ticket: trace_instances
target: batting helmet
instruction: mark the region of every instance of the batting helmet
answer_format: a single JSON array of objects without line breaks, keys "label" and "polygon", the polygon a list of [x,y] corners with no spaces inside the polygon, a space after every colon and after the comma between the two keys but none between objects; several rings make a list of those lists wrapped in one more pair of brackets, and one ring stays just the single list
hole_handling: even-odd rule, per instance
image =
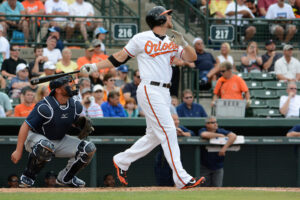
[{"label": "batting helmet", "polygon": [[155,7],[154,7],[147,13],[146,18],[146,22],[151,29],[152,29],[156,26],[159,26],[167,22],[167,17],[163,15],[168,13],[171,14],[172,12],[172,10],[167,10],[163,7],[161,6],[157,6]]}]

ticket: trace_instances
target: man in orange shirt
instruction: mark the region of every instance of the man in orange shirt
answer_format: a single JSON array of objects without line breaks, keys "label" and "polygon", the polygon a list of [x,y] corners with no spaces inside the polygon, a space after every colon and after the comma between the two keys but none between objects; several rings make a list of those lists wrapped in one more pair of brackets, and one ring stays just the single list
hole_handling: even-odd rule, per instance
[{"label": "man in orange shirt", "polygon": [[[220,72],[223,76],[218,79],[216,86],[214,90],[214,94],[213,99],[210,106],[214,106],[216,101],[218,98],[225,99],[234,99],[243,100],[244,98],[247,100],[247,104],[251,103],[250,102],[250,94],[247,86],[244,80],[240,77],[232,73],[232,64],[226,61],[227,62],[223,62],[220,66]],[[243,98],[243,94],[244,92],[244,96]]]},{"label": "man in orange shirt", "polygon": [[27,117],[31,111],[32,111],[35,105],[34,100],[35,96],[35,92],[28,86],[22,89],[22,94],[24,97],[24,102],[16,106],[15,109],[14,116],[17,117]]},{"label": "man in orange shirt", "polygon": [[[95,48],[92,46],[86,46],[85,55],[86,56],[80,57],[77,59],[78,70],[79,69],[85,64],[87,64],[98,63],[98,59],[97,59],[93,57],[94,51]],[[80,76],[88,77],[90,75],[87,73],[83,74],[81,71]]]},{"label": "man in orange shirt", "polygon": [[[92,42],[93,48],[94,46],[94,51],[93,58],[96,58],[98,61],[99,62],[103,60],[106,60],[109,56],[105,54],[104,53],[101,49],[101,44],[102,42],[100,40],[96,39],[95,38]],[[100,74],[106,73],[105,74],[109,71],[109,68],[107,68],[99,70]]]},{"label": "man in orange shirt", "polygon": [[[43,3],[39,0],[26,0],[22,2],[23,7],[24,6],[26,16],[27,15],[33,15],[31,16],[38,15],[45,15],[45,8]],[[42,19],[40,16],[37,20],[35,17],[32,17],[30,23],[29,21],[30,32],[32,35],[33,33],[32,38],[36,38],[35,34],[36,32],[37,25],[39,26],[41,25],[40,23]],[[41,30],[42,37],[44,37],[46,36],[49,25],[46,21],[43,21],[42,25]]]}]

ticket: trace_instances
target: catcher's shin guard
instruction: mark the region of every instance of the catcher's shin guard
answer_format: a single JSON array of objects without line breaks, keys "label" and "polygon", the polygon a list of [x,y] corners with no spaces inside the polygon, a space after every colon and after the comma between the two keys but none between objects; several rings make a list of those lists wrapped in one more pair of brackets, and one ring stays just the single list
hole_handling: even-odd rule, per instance
[{"label": "catcher's shin guard", "polygon": [[59,172],[58,177],[58,182],[63,183],[61,184],[66,184],[72,180],[77,173],[86,166],[88,165],[92,158],[96,150],[96,148],[94,144],[90,142],[85,141],[81,141],[77,148],[78,149],[75,157],[75,161],[68,164],[66,168]]},{"label": "catcher's shin guard", "polygon": [[32,151],[29,155],[27,166],[23,174],[24,175],[34,180],[35,180],[36,176],[45,165],[45,164],[51,160],[54,154],[54,146],[50,141],[46,140],[41,140],[33,146]]}]

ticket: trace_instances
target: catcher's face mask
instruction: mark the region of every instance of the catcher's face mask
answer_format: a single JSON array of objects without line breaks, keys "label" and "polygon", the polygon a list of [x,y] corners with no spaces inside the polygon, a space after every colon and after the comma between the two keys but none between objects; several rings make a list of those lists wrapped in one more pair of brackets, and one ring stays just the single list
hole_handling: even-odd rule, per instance
[{"label": "catcher's face mask", "polygon": [[78,94],[79,85],[75,84],[74,78],[71,76],[67,76],[53,81],[52,86],[50,82],[50,88],[53,90],[49,94],[53,96],[55,93],[55,89],[60,87],[63,86],[68,96],[71,97]]}]

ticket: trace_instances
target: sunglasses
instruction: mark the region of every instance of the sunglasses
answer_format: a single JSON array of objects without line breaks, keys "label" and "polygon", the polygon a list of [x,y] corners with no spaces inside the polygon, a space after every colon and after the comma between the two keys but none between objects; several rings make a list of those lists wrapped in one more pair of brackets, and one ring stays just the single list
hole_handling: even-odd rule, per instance
[{"label": "sunglasses", "polygon": [[216,124],[218,122],[214,121],[212,122],[206,122],[206,124]]},{"label": "sunglasses", "polygon": [[135,76],[139,79],[140,79],[140,76]]},{"label": "sunglasses", "polygon": [[100,45],[98,45],[93,47],[98,48],[102,46]]},{"label": "sunglasses", "polygon": [[109,79],[108,81],[112,82],[116,81],[116,79]]},{"label": "sunglasses", "polygon": [[194,97],[191,96],[187,96],[189,97],[184,97],[184,99],[192,99]]},{"label": "sunglasses", "polygon": [[11,49],[11,51],[20,51],[20,49]]},{"label": "sunglasses", "polygon": [[220,73],[222,73],[226,72],[226,70],[221,70]]}]

